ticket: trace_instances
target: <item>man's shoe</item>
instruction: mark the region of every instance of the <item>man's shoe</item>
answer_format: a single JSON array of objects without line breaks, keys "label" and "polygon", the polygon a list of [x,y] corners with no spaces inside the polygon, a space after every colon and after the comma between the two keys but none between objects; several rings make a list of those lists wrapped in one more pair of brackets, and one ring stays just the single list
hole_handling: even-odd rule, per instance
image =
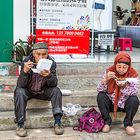
[{"label": "man's shoe", "polygon": [[27,132],[24,126],[20,127],[19,125],[16,130],[16,132],[17,136],[24,137],[28,136],[27,135]]},{"label": "man's shoe", "polygon": [[106,124],[107,125],[104,125],[103,129],[102,127],[102,132],[107,133],[110,131],[110,126]]},{"label": "man's shoe", "polygon": [[56,135],[62,135],[64,132],[64,126],[63,128],[62,124],[55,124],[54,126],[54,130]]},{"label": "man's shoe", "polygon": [[124,129],[126,129],[126,133],[129,135],[135,135],[136,133],[135,129],[131,126],[128,126]]}]

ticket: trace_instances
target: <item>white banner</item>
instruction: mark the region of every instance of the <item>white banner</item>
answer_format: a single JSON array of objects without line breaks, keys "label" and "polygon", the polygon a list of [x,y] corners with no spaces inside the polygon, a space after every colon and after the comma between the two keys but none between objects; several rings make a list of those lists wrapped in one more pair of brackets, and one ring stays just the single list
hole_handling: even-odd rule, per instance
[{"label": "white banner", "polygon": [[92,7],[93,3],[93,0],[37,0],[37,29],[67,29],[65,30],[72,29],[92,29],[93,15],[93,11]]}]

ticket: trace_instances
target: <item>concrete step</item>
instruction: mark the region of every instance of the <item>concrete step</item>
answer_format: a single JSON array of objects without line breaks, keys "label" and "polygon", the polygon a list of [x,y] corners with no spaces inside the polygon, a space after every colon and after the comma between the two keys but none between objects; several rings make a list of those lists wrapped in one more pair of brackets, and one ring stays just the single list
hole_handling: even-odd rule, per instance
[{"label": "concrete step", "polygon": [[[96,90],[87,90],[77,91],[65,90],[61,90],[63,95],[62,102],[63,100],[63,105],[65,105],[67,103],[79,104],[84,107],[87,106],[94,106],[92,105],[96,106],[97,105],[96,100]],[[14,110],[14,100],[13,98],[14,94],[12,93],[0,93],[0,111],[7,111]],[[29,109],[46,108],[46,107],[51,108],[51,102],[47,101],[45,101],[34,99],[32,99],[28,101],[28,103],[27,108]]]},{"label": "concrete step", "polygon": [[130,136],[126,134],[124,129],[123,129],[121,125],[117,125],[113,126],[111,131],[108,133],[101,133],[103,132],[97,133],[90,133],[84,132],[74,131],[72,127],[66,127],[65,130],[64,134],[59,136],[54,134],[54,132],[53,128],[45,129],[28,129],[28,136],[24,138],[20,138],[17,136],[16,135],[15,130],[5,131],[0,131],[1,140],[20,140],[18,139],[27,140],[139,140],[140,138],[140,124],[135,124],[134,126],[136,130],[136,135],[134,136]]},{"label": "concrete step", "polygon": [[[63,76],[58,76],[58,86],[62,89],[69,89],[73,90],[73,89],[77,90],[81,90],[92,89],[95,85],[96,87],[99,80],[101,77],[94,75],[76,75],[78,76],[72,75],[65,75]],[[3,77],[0,77],[1,81],[0,79],[0,90],[1,92],[6,90],[8,89],[12,91],[15,89],[15,86],[17,82],[17,77],[13,76],[7,76]],[[9,89],[8,87],[9,85]]]},{"label": "concrete step", "polygon": [[[56,76],[58,77],[58,80],[67,80],[67,79],[71,80],[75,81],[74,80],[84,79],[88,78],[86,79],[92,78],[92,81],[94,78],[94,80],[102,78],[101,77],[101,75],[91,74],[93,75],[87,74],[89,75],[75,75],[77,76],[73,75],[60,75]],[[19,76],[0,76],[1,81],[0,79],[0,85],[16,85],[18,77]]]},{"label": "concrete step", "polygon": [[96,87],[99,81],[99,80],[101,77],[94,75],[75,75],[77,76],[73,75],[67,75],[65,76],[58,76],[58,85],[60,88],[67,89],[82,90],[89,90],[94,88],[92,87]]},{"label": "concrete step", "polygon": [[[95,75],[95,74],[93,75],[80,75],[74,76],[76,75],[70,75],[58,76],[58,87],[60,87],[60,89],[78,90],[91,90],[96,88],[99,81],[100,81],[101,77],[100,75]],[[17,77],[13,76],[7,76],[3,77],[0,77],[1,81],[0,79],[0,92],[13,92],[15,88],[17,81]],[[140,82],[139,80],[139,84],[140,86]]]},{"label": "concrete step", "polygon": [[[89,62],[91,63],[84,62],[80,63],[82,62],[77,62],[73,63],[69,62],[70,63],[57,63],[57,74],[60,75],[77,75],[81,74],[86,75],[95,73],[99,73],[103,71],[101,70],[107,69],[105,68],[112,64],[113,63],[101,63]],[[4,75],[13,76],[11,75],[15,76],[17,74],[18,70],[18,65],[11,63],[0,63],[0,76],[6,76]]]},{"label": "concrete step", "polygon": [[[80,74],[85,75],[91,75],[95,73],[95,74],[99,75],[108,67],[114,63],[110,62],[112,63],[108,62],[104,63],[99,62],[101,63],[93,62],[77,62],[71,63],[73,62],[68,62],[66,63],[57,63],[57,74],[60,75],[82,75]],[[13,75],[14,77],[17,73],[17,68],[18,66],[12,63],[0,63],[0,76],[4,76],[6,75],[11,76]],[[140,72],[140,66],[139,68],[140,62],[133,62],[132,64],[134,68],[138,71],[139,74]]]},{"label": "concrete step", "polygon": [[[102,74],[106,68],[112,64],[113,63],[82,63],[78,62],[76,63],[58,63],[57,66],[58,82],[58,86],[62,89],[73,89],[78,90],[93,89],[94,86],[96,86],[101,77]],[[12,92],[15,88],[16,82],[17,81],[17,77],[15,76],[17,71],[17,65],[15,65],[12,63],[0,63],[0,92],[7,91],[5,90],[10,89]],[[133,63],[134,66],[137,70],[140,75],[140,66],[139,68],[140,63],[135,63],[137,62]],[[7,86],[11,85],[10,86],[10,87]]]},{"label": "concrete step", "polygon": [[17,67],[18,66],[12,63],[0,63],[0,76],[15,76],[17,71],[16,72]]},{"label": "concrete step", "polygon": [[[83,91],[79,90],[78,91],[76,90],[61,90],[62,92],[63,97],[62,98],[62,105],[65,105],[66,103],[79,104],[83,107],[96,106],[97,106],[97,100],[96,102],[97,93],[96,89],[92,89],[94,90],[81,90]],[[0,111],[9,111],[14,110],[14,96],[13,98],[14,94],[12,93],[0,93]],[[51,102],[49,101],[40,100],[36,99],[32,99],[30,100],[29,100],[27,105],[27,109],[37,109],[44,108],[48,107],[46,108],[51,108]],[[139,93],[138,96],[140,99],[140,95]],[[138,92],[140,93],[140,91]]]},{"label": "concrete step", "polygon": [[[26,124],[26,128],[48,128],[53,127],[54,121],[52,114],[52,113],[51,109],[39,109],[35,110],[27,110]],[[14,111],[7,111],[5,112],[1,112],[0,117],[0,130],[11,130],[16,128],[16,124],[14,122],[15,115],[14,117]],[[76,114],[78,115],[70,116],[63,116],[62,121],[65,127],[68,127],[76,125],[78,121],[78,119],[88,108],[81,108],[83,109]],[[114,120],[113,117],[113,113],[111,113],[112,118],[113,120],[113,124],[122,124],[123,118],[124,120],[125,113],[119,112],[117,114],[117,119]],[[134,123],[140,123],[140,108],[134,118]],[[97,107],[96,109],[98,110]]]},{"label": "concrete step", "polygon": [[[94,74],[98,75],[102,74],[104,70],[113,64],[112,62],[97,62],[99,63],[95,62],[82,62],[72,63],[68,62],[70,63],[57,63],[57,69],[58,75],[82,75],[80,74],[85,75],[90,75]],[[133,62],[132,65],[138,72],[139,74],[140,72],[140,66],[139,68],[140,62]]]}]

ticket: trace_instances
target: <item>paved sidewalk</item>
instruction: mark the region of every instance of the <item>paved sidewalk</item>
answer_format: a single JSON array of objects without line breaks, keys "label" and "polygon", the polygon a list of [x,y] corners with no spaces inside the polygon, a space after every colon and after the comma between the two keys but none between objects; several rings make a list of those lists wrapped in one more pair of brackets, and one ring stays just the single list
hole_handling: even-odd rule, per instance
[{"label": "paved sidewalk", "polygon": [[112,130],[108,133],[101,133],[103,132],[97,133],[91,133],[83,132],[73,131],[72,127],[69,127],[65,128],[65,132],[64,135],[59,136],[54,134],[53,129],[54,128],[46,129],[28,129],[28,136],[24,138],[21,138],[17,136],[16,137],[15,130],[5,131],[0,131],[0,140],[34,140],[140,140],[140,124],[134,124],[134,126],[136,129],[137,134],[134,136],[128,136],[125,132],[124,127],[123,129],[122,125],[114,125],[112,126]]}]

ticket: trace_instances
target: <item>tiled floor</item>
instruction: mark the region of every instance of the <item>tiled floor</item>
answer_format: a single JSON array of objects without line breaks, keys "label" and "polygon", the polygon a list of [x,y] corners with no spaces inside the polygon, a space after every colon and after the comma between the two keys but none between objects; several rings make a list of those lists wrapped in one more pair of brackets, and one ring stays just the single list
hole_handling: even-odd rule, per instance
[{"label": "tiled floor", "polygon": [[[117,53],[112,53],[114,52],[109,53],[104,52],[100,53],[95,53],[95,61],[98,62],[113,62],[115,57]],[[140,62],[140,48],[134,48],[133,46],[133,51],[131,51],[127,50],[126,52],[130,54],[132,61],[133,62]]]},{"label": "tiled floor", "polygon": [[[104,52],[95,52],[94,56],[88,56],[88,57],[85,55],[71,55],[73,56],[67,55],[56,55],[52,57],[54,57],[56,62],[66,62],[64,63],[69,62],[91,62],[96,63],[96,62],[98,63],[113,62],[115,57],[117,53],[111,52],[110,53]],[[128,52],[130,55],[132,59],[132,62],[140,62],[140,48],[137,48],[133,47],[133,51],[132,52],[128,50],[125,51]]]}]

